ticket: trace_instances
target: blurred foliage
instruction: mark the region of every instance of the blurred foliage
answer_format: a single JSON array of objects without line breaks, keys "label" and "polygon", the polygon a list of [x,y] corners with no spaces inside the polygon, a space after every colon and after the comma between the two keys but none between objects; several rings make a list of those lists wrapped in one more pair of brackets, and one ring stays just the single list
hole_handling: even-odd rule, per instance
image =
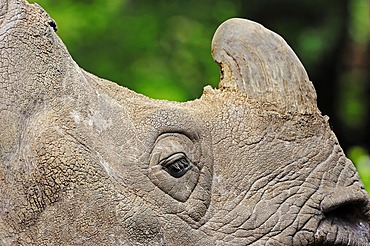
[{"label": "blurred foliage", "polygon": [[[370,111],[368,94],[370,90],[370,77],[369,73],[370,59],[370,1],[366,0],[351,0],[349,3],[349,26],[348,31],[350,44],[348,48],[346,65],[344,70],[340,72],[339,81],[338,85],[340,89],[338,93],[338,104],[337,111],[341,120],[347,127],[348,132],[356,134],[361,134],[364,132],[369,132]],[[353,161],[369,194],[370,192],[370,156],[368,151],[362,146],[353,146],[348,149],[347,154],[349,158]],[[364,138],[368,138],[370,134],[366,134]],[[369,138],[367,144],[369,147]]]},{"label": "blurred foliage", "polygon": [[284,1],[274,0],[245,1],[241,0],[226,1],[222,0],[190,0],[186,1],[170,0],[147,1],[141,0],[62,0],[39,0],[30,2],[38,2],[57,21],[59,34],[77,63],[86,70],[153,98],[183,101],[194,99],[201,95],[203,87],[208,84],[216,87],[219,80],[219,68],[211,59],[210,44],[213,33],[220,23],[229,18],[238,16],[254,20],[282,35],[296,52],[305,66],[318,92],[318,104],[323,113],[330,115],[333,128],[337,135],[343,148],[356,165],[365,184],[370,192],[370,159],[369,155],[370,137],[369,131],[370,115],[369,101],[370,83],[369,75],[370,9],[368,0],[329,0],[325,1],[313,0],[288,0]]},{"label": "blurred foliage", "polygon": [[226,1],[155,1],[89,0],[80,1],[64,0],[40,0],[36,1],[47,10],[57,23],[62,23],[58,27],[58,34],[63,40],[77,63],[85,69],[101,77],[109,79],[136,91],[154,98],[182,101],[198,97],[201,93],[204,85],[209,84],[217,85],[219,74],[218,67],[213,61],[210,55],[210,41],[215,30],[220,23],[231,16],[236,15],[236,7],[233,3]]},{"label": "blurred foliage", "polygon": [[368,152],[363,148],[358,146],[353,146],[355,147],[350,148],[348,152],[348,156],[354,163],[366,188],[367,188],[368,193],[370,193],[370,189],[369,191],[370,185],[370,157]]}]

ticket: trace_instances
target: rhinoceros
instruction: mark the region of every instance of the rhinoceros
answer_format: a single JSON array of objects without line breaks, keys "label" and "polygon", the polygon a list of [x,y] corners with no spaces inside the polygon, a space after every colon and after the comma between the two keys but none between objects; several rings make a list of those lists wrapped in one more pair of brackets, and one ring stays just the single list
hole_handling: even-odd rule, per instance
[{"label": "rhinoceros", "polygon": [[175,102],[151,99],[84,71],[76,64],[57,35],[55,22],[39,5],[20,0],[0,0],[0,245],[197,245],[201,246],[272,245],[340,245],[363,246],[370,244],[369,198],[352,162],[346,157],[329,125],[327,116],[323,116],[317,107],[315,90],[303,66],[293,51],[280,36],[254,22],[236,18],[228,20],[217,29],[212,41],[212,56],[220,66],[221,76],[218,88],[206,86],[200,98],[189,102]]}]

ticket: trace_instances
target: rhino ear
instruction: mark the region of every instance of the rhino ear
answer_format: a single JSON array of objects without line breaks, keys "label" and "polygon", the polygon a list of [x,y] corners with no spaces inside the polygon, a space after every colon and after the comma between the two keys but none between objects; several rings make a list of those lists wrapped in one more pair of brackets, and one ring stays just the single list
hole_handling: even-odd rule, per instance
[{"label": "rhino ear", "polygon": [[234,91],[240,95],[244,96],[253,101],[273,110],[284,113],[314,113],[318,112],[316,101],[316,92],[303,66],[295,54],[283,38],[259,24],[248,20],[235,18],[225,21],[217,30],[212,41],[212,54],[215,61],[220,65],[221,73],[221,80],[219,86],[220,90]]}]

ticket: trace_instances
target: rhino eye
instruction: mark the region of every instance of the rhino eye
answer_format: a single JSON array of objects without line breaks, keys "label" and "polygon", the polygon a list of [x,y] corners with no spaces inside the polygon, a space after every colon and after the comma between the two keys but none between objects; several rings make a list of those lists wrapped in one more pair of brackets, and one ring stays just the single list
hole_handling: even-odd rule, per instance
[{"label": "rhino eye", "polygon": [[178,133],[164,133],[158,137],[153,146],[149,161],[148,172],[148,176],[153,183],[164,192],[180,202],[185,202],[189,197],[197,184],[200,173],[201,167],[199,164],[200,154],[200,148],[198,143],[184,134]]},{"label": "rhino eye", "polygon": [[159,164],[164,167],[162,168],[172,176],[176,178],[179,178],[186,174],[192,167],[191,161],[189,159],[184,153],[176,153],[163,160],[159,162]]}]

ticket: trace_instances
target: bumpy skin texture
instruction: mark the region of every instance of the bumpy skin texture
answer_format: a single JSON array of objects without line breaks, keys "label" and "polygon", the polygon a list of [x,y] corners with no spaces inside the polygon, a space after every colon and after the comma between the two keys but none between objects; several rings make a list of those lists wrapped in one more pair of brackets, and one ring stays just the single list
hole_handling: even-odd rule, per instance
[{"label": "bumpy skin texture", "polygon": [[153,100],[83,71],[72,59],[55,32],[55,23],[38,4],[31,5],[22,0],[0,0],[0,245],[289,245],[369,245],[369,200],[353,165],[345,156],[329,126],[327,117],[321,115],[316,105],[316,93],[302,65],[282,38],[257,24],[246,20],[232,19],[220,26],[213,39],[213,56],[221,69],[220,89],[205,88],[203,96],[198,100],[182,103]]}]

